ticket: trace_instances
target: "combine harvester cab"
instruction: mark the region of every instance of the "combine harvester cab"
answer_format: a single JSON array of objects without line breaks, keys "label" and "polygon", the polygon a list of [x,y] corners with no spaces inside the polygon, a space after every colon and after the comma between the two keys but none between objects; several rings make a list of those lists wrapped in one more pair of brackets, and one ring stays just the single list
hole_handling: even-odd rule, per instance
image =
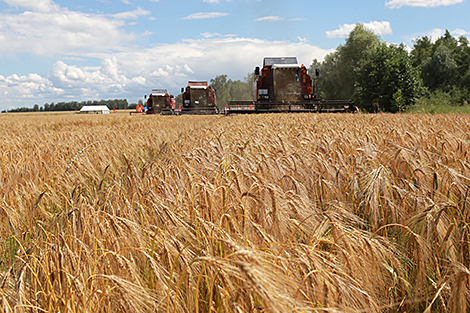
[{"label": "combine harvester cab", "polygon": [[175,108],[175,100],[173,95],[169,94],[166,89],[153,89],[147,101],[147,114],[163,114],[167,113],[172,114]]},{"label": "combine harvester cab", "polygon": [[183,93],[183,104],[180,111],[177,113],[182,114],[215,114],[219,113],[216,103],[216,95],[214,90],[208,85],[207,81],[189,81],[187,88],[182,88],[181,92]]},{"label": "combine harvester cab", "polygon": [[[268,57],[263,59],[263,68],[255,67],[255,74],[256,78],[253,87],[253,101],[231,101],[226,113],[265,113],[288,112],[346,112],[354,108],[352,100],[338,100],[334,101],[321,99],[316,96],[314,88],[314,82],[308,73],[306,67],[298,63],[296,57]],[[315,75],[318,76],[318,70]]]}]

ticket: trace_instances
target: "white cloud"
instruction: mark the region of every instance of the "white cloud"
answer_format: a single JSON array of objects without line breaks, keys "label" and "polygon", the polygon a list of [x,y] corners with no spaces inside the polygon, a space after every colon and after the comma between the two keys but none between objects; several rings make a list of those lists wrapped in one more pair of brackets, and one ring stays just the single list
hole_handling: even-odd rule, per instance
[{"label": "white cloud", "polygon": [[[446,30],[444,29],[434,28],[425,35],[429,37],[430,37],[431,41],[434,42],[445,34]],[[456,29],[452,31],[449,31],[451,35],[452,35],[457,38],[461,36],[467,35],[470,33],[462,29]]]},{"label": "white cloud", "polygon": [[[47,0],[6,0],[7,4],[29,9],[21,13],[0,13],[0,55],[30,54],[35,57],[40,56],[54,57],[56,61],[51,67],[49,73],[0,76],[0,109],[46,103],[62,101],[125,98],[132,102],[137,102],[142,95],[154,88],[166,88],[176,93],[192,79],[208,81],[218,75],[226,74],[233,79],[242,79],[257,66],[261,64],[264,57],[276,55],[297,56],[300,63],[309,64],[314,58],[321,60],[332,50],[325,50],[308,44],[306,38],[299,38],[299,42],[279,41],[270,41],[253,38],[241,38],[233,34],[205,33],[201,34],[201,39],[188,39],[172,44],[160,44],[147,48],[133,45],[139,37],[151,34],[147,31],[140,34],[128,33],[123,28],[131,21],[150,14],[148,11],[139,8],[132,11],[111,15],[97,14],[87,14],[62,8]],[[214,18],[228,15],[228,13],[197,13],[186,18]],[[91,59],[102,61],[98,66],[80,66]]]},{"label": "white cloud", "polygon": [[14,74],[13,75],[6,77],[0,75],[0,95],[0,99],[4,98],[8,99],[12,103],[23,101],[30,99],[33,101],[37,100],[43,97],[59,97],[63,95],[63,90],[54,86],[50,80],[37,74],[32,74],[21,76]]},{"label": "white cloud", "polygon": [[461,3],[464,1],[462,0],[392,0],[385,3],[387,4],[385,5],[393,9],[396,8],[400,8],[403,6],[426,7],[430,7],[447,6],[456,4]]},{"label": "white cloud", "polygon": [[206,32],[201,34],[201,36],[205,38],[213,38],[217,37],[221,38],[226,37],[237,37],[237,35],[233,34],[225,34],[223,35],[219,33],[213,33]]},{"label": "white cloud", "polygon": [[[270,41],[252,38],[228,37],[220,37],[216,38],[207,38],[196,40],[190,39],[174,44],[161,44],[137,53],[116,53],[120,65],[125,69],[128,77],[139,75],[145,76],[145,72],[152,72],[167,65],[173,68],[172,74],[166,83],[172,85],[166,88],[174,88],[185,83],[189,78],[209,80],[217,75],[225,73],[234,79],[240,79],[253,70],[255,66],[261,64],[263,57],[277,55],[297,56],[300,63],[309,64],[315,58],[322,60],[331,50],[320,49],[305,42],[295,43],[284,41]],[[177,79],[173,77],[184,77],[184,79]]]},{"label": "white cloud", "polygon": [[220,0],[203,0],[203,2],[208,3],[218,3],[216,4],[220,3]]},{"label": "white cloud", "polygon": [[[371,30],[376,34],[382,36],[380,35],[392,34],[392,30],[389,22],[384,21],[380,22],[376,21],[373,21],[368,23],[364,23],[365,27]],[[357,24],[342,24],[339,29],[334,30],[325,32],[328,39],[329,38],[344,38],[349,36],[350,32],[354,29]]]},{"label": "white cloud", "polygon": [[295,18],[287,19],[277,16],[265,16],[254,20],[257,21],[267,21],[271,22],[278,21],[286,21],[286,20],[291,22],[300,21],[304,20],[304,18]]},{"label": "white cloud", "polygon": [[183,67],[186,72],[192,74],[194,74],[194,72],[186,63]]},{"label": "white cloud", "polygon": [[435,28],[428,32],[428,36],[430,37],[432,41],[436,41],[437,39],[445,34],[445,30],[436,28]]},{"label": "white cloud", "polygon": [[53,1],[49,0],[5,0],[3,1],[12,7],[19,7],[27,9],[30,9],[36,12],[41,12],[46,13],[54,11],[57,11],[59,8]]},{"label": "white cloud", "polygon": [[464,36],[469,34],[470,33],[462,29],[456,29],[451,32],[451,33],[455,35],[456,36]]},{"label": "white cloud", "polygon": [[143,16],[148,15],[152,12],[139,8],[133,11],[123,12],[116,14],[113,15],[114,18],[119,19],[136,19],[140,16]]},{"label": "white cloud", "polygon": [[214,33],[204,32],[206,33],[202,33],[201,36],[204,36],[202,37],[206,38],[220,37],[222,35],[219,33]]},{"label": "white cloud", "polygon": [[279,21],[284,19],[277,16],[266,16],[261,18],[255,19],[255,21]]},{"label": "white cloud", "polygon": [[311,45],[303,41],[294,43],[287,41],[270,41],[252,38],[228,37],[223,36],[196,40],[190,39],[173,44],[160,44],[153,47],[136,51],[123,51],[111,54],[95,54],[102,58],[101,66],[87,67],[70,64],[73,60],[57,61],[52,67],[48,75],[31,74],[26,76],[13,75],[5,78],[0,76],[0,104],[8,105],[32,107],[34,103],[41,104],[62,101],[125,98],[132,102],[136,102],[153,88],[166,88],[177,95],[181,87],[185,86],[188,80],[209,80],[218,75],[226,74],[233,79],[242,79],[257,66],[261,65],[263,58],[267,56],[297,56],[299,62],[309,65],[314,58],[321,60],[332,50],[325,50]]},{"label": "white cloud", "polygon": [[325,32],[328,39],[329,38],[342,38],[347,37],[352,30],[353,30],[356,25],[357,24],[342,24],[339,29],[334,30]]},{"label": "white cloud", "polygon": [[101,52],[116,49],[121,49],[122,43],[137,39],[138,35],[131,33],[126,33],[122,28],[125,24],[124,19],[133,18],[150,13],[142,9],[116,14],[111,18],[97,14],[86,14],[57,7],[57,10],[48,12],[40,11],[28,11],[18,14],[0,14],[0,53],[9,53],[24,52],[42,55],[54,55],[67,54],[76,55],[88,51]]},{"label": "white cloud", "polygon": [[202,19],[217,18],[226,16],[230,15],[228,13],[216,12],[201,12],[203,13],[198,13],[192,14],[188,16],[183,18],[183,19],[188,20],[198,19]]}]

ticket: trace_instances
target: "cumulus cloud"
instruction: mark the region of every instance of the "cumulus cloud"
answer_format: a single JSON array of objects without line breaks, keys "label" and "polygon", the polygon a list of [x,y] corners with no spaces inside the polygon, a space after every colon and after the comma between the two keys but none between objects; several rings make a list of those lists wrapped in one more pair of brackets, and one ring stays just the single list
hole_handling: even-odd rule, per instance
[{"label": "cumulus cloud", "polygon": [[385,5],[393,9],[396,8],[400,8],[404,6],[425,7],[430,7],[447,6],[456,4],[461,3],[464,1],[462,0],[392,0],[385,3],[387,4]]},{"label": "cumulus cloud", "polygon": [[15,74],[5,77],[0,74],[0,100],[9,99],[10,104],[21,103],[29,99],[35,101],[42,98],[53,97],[61,97],[63,94],[63,90],[54,86],[50,80],[37,74],[32,74],[21,76]]},{"label": "cumulus cloud", "polygon": [[217,18],[226,16],[230,15],[228,13],[216,12],[201,12],[203,13],[198,13],[192,14],[188,16],[183,18],[183,19],[188,20],[198,19],[202,19]]},{"label": "cumulus cloud", "polygon": [[126,24],[124,19],[133,18],[150,13],[142,9],[116,14],[111,18],[97,14],[86,14],[57,7],[55,11],[47,11],[42,10],[28,11],[18,14],[0,14],[0,53],[28,52],[42,55],[79,54],[88,51],[101,52],[121,48],[122,43],[137,39],[138,35],[131,33],[127,33],[121,28]]},{"label": "cumulus cloud", "polygon": [[[46,103],[62,101],[125,98],[132,102],[137,102],[142,96],[153,88],[166,88],[177,94],[181,87],[186,85],[188,80],[208,80],[223,73],[234,79],[242,79],[257,66],[261,64],[263,57],[273,55],[295,55],[301,63],[309,64],[314,58],[321,60],[332,50],[325,50],[309,44],[305,38],[298,38],[300,42],[262,40],[254,38],[241,38],[237,36],[217,33],[202,33],[200,39],[188,39],[172,44],[159,44],[146,48],[131,45],[135,40],[150,33],[137,34],[125,32],[124,27],[129,22],[151,13],[140,8],[112,15],[98,14],[87,14],[62,8],[47,0],[4,0],[7,4],[27,9],[14,14],[9,11],[0,12],[0,55],[30,54],[34,56],[52,57],[56,60],[47,73],[34,73],[23,75],[0,76],[0,109]],[[216,12],[192,14],[186,19],[223,17],[229,14]],[[98,66],[82,66],[83,62],[98,62]]]},{"label": "cumulus cloud", "polygon": [[[311,45],[305,42],[294,43],[286,41],[270,41],[252,38],[228,37],[217,37],[219,38],[188,39],[175,44],[163,44],[144,50],[137,54],[121,53],[116,55],[122,67],[127,69],[128,76],[141,75],[145,76],[144,72],[153,71],[168,65],[173,68],[172,74],[166,83],[173,86],[167,88],[173,88],[186,83],[185,80],[194,79],[209,80],[217,75],[224,73],[235,79],[240,79],[253,70],[255,66],[260,64],[265,56],[276,55],[296,55],[301,63],[309,64],[315,58],[321,60],[332,50],[325,50]],[[185,77],[182,80],[176,77]]]},{"label": "cumulus cloud", "polygon": [[[375,34],[380,35],[392,34],[392,30],[389,22],[384,21],[380,22],[376,21],[373,21],[368,23],[364,23],[365,27],[373,31]],[[328,39],[329,38],[344,38],[349,36],[350,32],[354,29],[357,24],[342,24],[339,29],[334,30],[325,32]]]},{"label": "cumulus cloud", "polygon": [[[434,28],[425,35],[429,37],[430,37],[433,42],[437,41],[436,40],[444,35],[446,31],[445,29]],[[469,34],[470,33],[462,29],[454,29],[456,30],[449,31],[452,36],[457,37],[464,36]]]},{"label": "cumulus cloud", "polygon": [[462,29],[456,29],[451,32],[451,33],[455,35],[456,36],[464,36],[469,34],[470,33]]},{"label": "cumulus cloud", "polygon": [[[132,102],[136,102],[153,88],[165,88],[177,94],[181,87],[185,86],[188,80],[209,80],[223,73],[234,79],[242,79],[257,66],[261,65],[263,57],[275,55],[297,56],[299,62],[309,65],[314,58],[321,60],[333,50],[325,50],[311,45],[300,38],[300,42],[278,41],[270,41],[252,38],[228,37],[220,36],[196,40],[189,39],[173,44],[160,44],[153,47],[136,51],[123,51],[111,54],[99,54],[102,58],[101,65],[94,67],[75,66],[72,60],[62,60],[55,63],[47,75],[37,75],[0,77],[0,103],[12,103],[16,106],[24,106],[27,102],[29,107],[36,103],[43,104],[47,102],[117,98],[125,98]],[[30,103],[24,100],[30,98]]]},{"label": "cumulus cloud", "polygon": [[49,0],[5,0],[3,1],[12,7],[19,7],[32,10],[36,12],[41,12],[46,13],[59,10],[59,6],[55,5],[53,1]]}]

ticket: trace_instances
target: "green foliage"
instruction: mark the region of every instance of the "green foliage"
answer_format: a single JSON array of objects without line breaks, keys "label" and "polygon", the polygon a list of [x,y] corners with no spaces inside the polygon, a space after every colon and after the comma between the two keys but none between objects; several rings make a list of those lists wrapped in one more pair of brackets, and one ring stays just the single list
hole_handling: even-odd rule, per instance
[{"label": "green foliage", "polygon": [[404,46],[388,45],[383,41],[375,47],[371,52],[368,59],[362,61],[356,68],[356,86],[357,98],[365,110],[372,111],[374,102],[378,102],[381,109],[387,112],[397,112],[404,111],[405,107],[412,105],[423,92],[423,89],[418,70],[412,66],[412,61]]},{"label": "green foliage", "polygon": [[427,95],[422,97],[417,101],[415,105],[409,107],[406,111],[410,113],[428,113],[432,114],[445,113],[470,113],[470,106],[467,101],[470,97],[469,93],[464,91],[459,88],[455,88],[449,92],[445,92],[439,89],[427,94]]},{"label": "green foliage", "polygon": [[393,94],[392,99],[392,107],[398,108],[398,111],[404,111],[404,109],[406,106],[406,102],[401,89],[399,89]]},{"label": "green foliage", "polygon": [[[324,63],[319,62],[317,59],[314,59],[308,70],[309,75],[310,75],[313,80],[314,84],[314,88],[313,93],[314,94],[321,98],[325,98],[324,87],[324,79],[322,79],[326,76],[320,74],[324,71],[331,71],[331,68],[327,68],[328,64],[326,62]],[[318,77],[317,75],[317,71],[319,75]]]},{"label": "green foliage", "polygon": [[470,92],[470,48],[468,39],[462,35],[459,39],[453,38],[447,30],[444,35],[437,39],[434,44],[426,37],[418,39],[411,54],[415,63],[421,63],[421,75],[425,86],[432,92],[424,101],[429,102],[430,97],[436,97],[435,102],[441,101],[438,90],[449,94],[450,102],[455,105],[468,101]]},{"label": "green foliage", "polygon": [[440,88],[448,92],[456,82],[457,76],[457,64],[452,50],[445,45],[438,45],[432,56],[422,67],[422,75],[424,83],[431,91]]},{"label": "green foliage", "polygon": [[412,59],[412,63],[414,67],[419,68],[431,57],[432,53],[432,49],[433,45],[430,37],[424,36],[413,41],[414,47],[410,54]]},{"label": "green foliage", "polygon": [[175,97],[175,101],[176,107],[178,107],[183,104],[183,94],[181,93]]},{"label": "green foliage", "polygon": [[215,90],[218,104],[221,106],[225,106],[225,105],[230,99],[229,85],[232,81],[229,79],[227,79],[227,75],[223,74],[225,75],[220,75],[215,77],[215,78],[210,80],[210,86]]},{"label": "green foliage", "polygon": [[315,78],[316,92],[321,98],[332,99],[353,99],[358,107],[367,111],[372,111],[374,102],[378,102],[382,111],[389,112],[410,111],[409,107],[421,107],[425,104],[432,106],[439,106],[446,105],[461,106],[470,100],[470,48],[469,41],[466,37],[454,38],[448,31],[434,42],[430,37],[424,36],[413,41],[414,47],[409,53],[404,45],[389,45],[362,24],[358,24],[350,34],[344,45],[340,45],[334,52],[326,56],[324,61],[320,63],[315,58],[309,70],[312,77],[316,69],[320,70],[320,77]]},{"label": "green foliage", "polygon": [[366,28],[363,24],[358,24],[350,34],[346,41],[345,45],[340,45],[336,51],[326,57],[321,68],[323,79],[320,92],[328,99],[355,99],[355,71],[358,65],[363,61],[368,59],[371,50],[380,42],[380,38],[370,30]]},{"label": "green foliage", "polygon": [[215,78],[210,80],[210,85],[216,92],[217,102],[219,106],[224,107],[229,101],[236,100],[252,100],[252,85],[254,81],[254,73],[250,73],[245,77],[244,81],[237,80],[233,81],[226,76],[225,74],[216,76]]}]

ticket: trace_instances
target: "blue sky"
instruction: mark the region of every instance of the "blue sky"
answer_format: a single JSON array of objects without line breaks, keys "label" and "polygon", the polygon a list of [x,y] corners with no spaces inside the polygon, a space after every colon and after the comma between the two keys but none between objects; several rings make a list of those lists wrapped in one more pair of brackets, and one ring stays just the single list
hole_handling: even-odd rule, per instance
[{"label": "blue sky", "polygon": [[125,99],[134,104],[154,88],[165,88],[176,95],[188,80],[209,80],[224,73],[233,79],[242,79],[258,65],[265,56],[296,56],[301,64],[310,65],[315,58],[321,60],[344,42],[350,31],[358,22],[362,22],[389,43],[404,43],[411,47],[414,39],[425,36],[437,39],[447,28],[453,36],[470,35],[470,24],[468,14],[470,10],[469,0],[332,0],[328,1],[304,0],[106,0],[1,0],[0,5],[0,110],[54,102],[111,99]]}]

